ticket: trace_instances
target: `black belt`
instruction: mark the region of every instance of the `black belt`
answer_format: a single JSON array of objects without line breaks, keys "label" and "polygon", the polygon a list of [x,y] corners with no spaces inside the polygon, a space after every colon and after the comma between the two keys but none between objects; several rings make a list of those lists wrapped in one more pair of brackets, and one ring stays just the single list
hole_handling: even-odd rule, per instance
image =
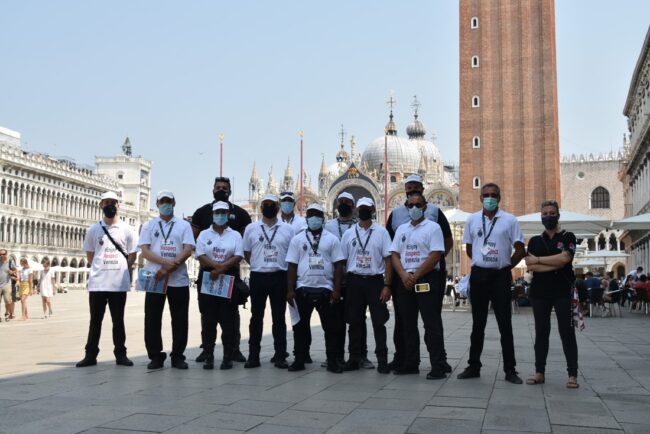
[{"label": "black belt", "polygon": [[288,271],[284,270],[277,270],[275,271],[265,272],[251,271],[251,274],[258,274],[267,275],[281,273],[285,273]]},{"label": "black belt", "polygon": [[370,280],[373,279],[383,279],[383,274],[367,275],[363,275],[350,272],[346,274],[351,277],[357,278]]}]

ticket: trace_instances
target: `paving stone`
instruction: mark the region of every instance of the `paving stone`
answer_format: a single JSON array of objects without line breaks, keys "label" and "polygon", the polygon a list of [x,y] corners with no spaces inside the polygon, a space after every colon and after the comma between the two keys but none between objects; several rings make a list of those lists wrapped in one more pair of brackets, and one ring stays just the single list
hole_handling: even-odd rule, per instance
[{"label": "paving stone", "polygon": [[299,411],[290,409],[268,420],[269,424],[297,427],[310,428],[329,428],[339,422],[344,416],[339,414],[328,413],[309,411]]},{"label": "paving stone", "polygon": [[[646,425],[647,424],[642,425],[638,425],[634,424],[624,423],[622,425],[625,431],[625,433],[634,434],[646,434],[650,433],[650,426]],[[619,432],[621,431],[616,431]]]},{"label": "paving stone", "polygon": [[417,418],[408,429],[407,433],[418,434],[435,434],[439,433],[452,434],[466,434],[481,433],[481,429],[482,423],[478,421],[460,420],[425,418]]},{"label": "paving stone", "polygon": [[474,398],[446,397],[444,396],[434,396],[428,403],[428,405],[447,407],[457,407],[480,408],[486,409],[488,404],[488,399]]},{"label": "paving stone", "polygon": [[294,410],[329,413],[348,414],[361,404],[357,402],[324,400],[313,398],[309,398],[294,405],[291,409]]},{"label": "paving stone", "polygon": [[356,426],[380,426],[385,425],[402,426],[406,427],[410,425],[417,416],[420,411],[407,411],[364,409],[355,409],[341,421],[341,425]]},{"label": "paving stone", "polygon": [[414,411],[418,411],[425,407],[427,401],[407,399],[374,398],[370,398],[361,404],[358,408],[371,409],[399,410]]},{"label": "paving stone", "polygon": [[292,404],[284,402],[261,401],[244,399],[236,402],[228,406],[223,407],[220,411],[225,412],[266,416],[274,416],[282,412],[292,405]]},{"label": "paving stone", "polygon": [[122,430],[144,431],[163,432],[190,420],[190,418],[179,416],[172,416],[156,414],[133,414],[121,419],[102,425],[101,427]]},{"label": "paving stone", "polygon": [[265,423],[257,426],[251,430],[247,431],[248,433],[259,434],[320,434],[325,432],[325,430],[318,428],[296,427],[268,424],[270,423]]},{"label": "paving stone", "polygon": [[523,403],[519,405],[489,404],[484,420],[483,428],[487,430],[508,431],[537,432],[550,432],[551,428],[547,412],[532,408]]},{"label": "paving stone", "polygon": [[260,416],[231,413],[227,413],[218,411],[198,418],[192,421],[192,424],[212,428],[227,429],[245,431],[269,420],[269,418]]},{"label": "paving stone", "polygon": [[427,406],[419,413],[418,417],[420,418],[424,417],[442,419],[464,420],[483,421],[485,414],[485,410],[477,408],[455,407],[447,407]]}]

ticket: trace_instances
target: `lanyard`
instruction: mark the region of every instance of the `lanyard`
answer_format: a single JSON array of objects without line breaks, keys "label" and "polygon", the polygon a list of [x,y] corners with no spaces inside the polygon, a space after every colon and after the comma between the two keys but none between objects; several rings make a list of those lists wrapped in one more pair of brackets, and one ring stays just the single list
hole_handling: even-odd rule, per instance
[{"label": "lanyard", "polygon": [[[341,228],[341,224],[340,219],[337,218],[338,229],[340,237],[338,238],[342,238],[343,232]],[[345,223],[344,224],[349,228],[357,222],[353,221],[355,220],[353,219],[348,221],[350,222],[349,224]]]},{"label": "lanyard", "polygon": [[264,223],[262,223],[261,226],[262,231],[265,239],[266,239],[268,245],[271,246],[274,239],[276,235],[278,230],[278,226],[276,225],[272,235],[270,239],[269,238],[264,227]]},{"label": "lanyard", "polygon": [[482,213],[482,223],[484,238],[483,245],[487,245],[488,239],[491,234],[493,230],[498,217],[495,216],[493,219],[488,233],[486,233],[485,217]]},{"label": "lanyard", "polygon": [[368,235],[366,239],[366,243],[364,245],[362,242],[357,228],[355,225],[355,230],[356,236],[360,246],[361,247],[363,252],[365,252],[371,236],[373,231],[373,229],[370,229],[368,233]]},{"label": "lanyard", "polygon": [[170,236],[175,222],[173,221],[172,221],[168,232],[167,235],[165,235],[161,221],[159,221],[159,225],[164,242],[166,244],[169,237]]},{"label": "lanyard", "polygon": [[317,240],[316,240],[315,236],[314,238],[316,242],[314,243],[311,242],[308,235],[309,230],[305,230],[305,235],[310,246],[315,255],[318,255],[318,249],[321,238],[320,239],[320,235]]}]

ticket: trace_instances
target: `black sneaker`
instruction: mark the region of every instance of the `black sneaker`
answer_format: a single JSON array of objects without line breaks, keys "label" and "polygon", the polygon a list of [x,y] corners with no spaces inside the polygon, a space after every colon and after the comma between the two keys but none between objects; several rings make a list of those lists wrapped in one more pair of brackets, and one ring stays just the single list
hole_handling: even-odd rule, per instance
[{"label": "black sneaker", "polygon": [[338,374],[343,373],[343,368],[339,362],[335,360],[331,361],[328,361],[327,364],[327,368],[326,368],[328,372],[336,373]]},{"label": "black sneaker", "polygon": [[359,361],[350,359],[343,366],[343,370],[346,371],[351,371],[358,370],[361,368],[361,364]]},{"label": "black sneaker", "polygon": [[307,355],[304,362],[306,364],[312,364],[313,362],[313,361],[310,355]]},{"label": "black sneaker", "polygon": [[403,366],[393,370],[394,374],[397,375],[404,375],[419,374],[419,368],[416,366]]},{"label": "black sneaker", "polygon": [[206,361],[208,357],[209,356],[207,352],[203,351],[199,354],[200,355],[196,357],[195,362],[200,363],[202,363]]},{"label": "black sneaker", "polygon": [[452,366],[445,360],[444,362],[443,362],[441,367],[444,373],[451,373],[453,370]]},{"label": "black sneaker", "polygon": [[396,369],[400,367],[402,363],[401,361],[397,359],[393,359],[390,363],[387,364],[388,367],[391,371]]},{"label": "black sneaker", "polygon": [[171,364],[172,368],[180,369],[181,370],[185,370],[189,368],[188,364],[183,359],[179,359],[175,360],[173,358]]},{"label": "black sneaker", "polygon": [[158,356],[153,358],[149,364],[147,365],[147,369],[153,370],[158,369],[160,369],[164,367],[164,361],[166,358],[166,353],[162,353]]},{"label": "black sneaker", "polygon": [[426,379],[429,380],[435,380],[447,378],[445,372],[443,372],[443,369],[438,368],[434,368],[427,374]]},{"label": "black sneaker", "polygon": [[[281,355],[275,354],[270,360],[271,363],[274,363],[279,360],[285,360],[289,357],[289,353],[285,351],[284,355]],[[250,356],[249,357],[250,359]]]},{"label": "black sneaker", "polygon": [[306,369],[304,363],[295,361],[290,365],[288,367],[288,371],[290,372],[294,372],[301,371]]},{"label": "black sneaker", "polygon": [[204,362],[203,369],[210,370],[214,369],[214,356],[209,354],[205,353],[206,355],[204,359]]},{"label": "black sneaker", "polygon": [[129,367],[133,366],[135,364],[125,355],[123,356],[116,357],[116,365],[124,366]]},{"label": "black sneaker", "polygon": [[223,359],[223,360],[220,366],[220,370],[228,370],[233,368],[233,364],[232,360],[228,359]]},{"label": "black sneaker", "polygon": [[364,357],[360,363],[360,368],[365,369],[375,369],[375,365],[366,357]]},{"label": "black sneaker", "polygon": [[233,354],[231,360],[235,362],[245,363],[247,360],[245,356],[238,350],[236,350]]},{"label": "black sneaker", "polygon": [[378,373],[385,374],[389,374],[391,371],[389,367],[387,362],[379,362],[378,364],[377,371]]},{"label": "black sneaker", "polygon": [[479,378],[480,376],[480,369],[473,368],[471,367],[467,367],[463,372],[457,375],[457,379],[462,379]]},{"label": "black sneaker", "polygon": [[258,357],[252,356],[250,356],[244,365],[244,367],[248,369],[260,367],[260,361]]},{"label": "black sneaker", "polygon": [[513,384],[521,384],[523,383],[522,379],[518,376],[518,372],[513,370],[511,371],[506,372],[505,376],[505,380]]},{"label": "black sneaker", "polygon": [[77,362],[75,366],[78,368],[84,367],[93,366],[97,365],[97,361],[96,358],[91,358],[93,357],[85,356],[81,361]]},{"label": "black sneaker", "polygon": [[275,363],[274,361],[274,366],[279,369],[287,369],[289,366],[286,360],[284,359],[276,359]]}]

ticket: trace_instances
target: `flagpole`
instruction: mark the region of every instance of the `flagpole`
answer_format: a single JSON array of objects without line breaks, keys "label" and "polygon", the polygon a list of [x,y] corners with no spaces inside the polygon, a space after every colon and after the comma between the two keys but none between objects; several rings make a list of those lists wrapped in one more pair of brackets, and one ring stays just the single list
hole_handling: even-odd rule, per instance
[{"label": "flagpole", "polygon": [[223,145],[224,135],[222,132],[219,136],[220,142],[220,167],[219,176],[222,177],[223,175]]},{"label": "flagpole", "polygon": [[385,198],[384,202],[385,225],[387,224],[388,218],[388,168],[387,145],[387,128],[384,129],[385,134],[384,157],[384,194]]},{"label": "flagpole", "polygon": [[304,162],[304,157],[303,138],[304,134],[301,130],[299,134],[300,136],[300,174],[299,178],[300,186],[300,203],[299,207],[300,215],[304,215],[304,178],[303,180],[304,170],[303,166]]}]

